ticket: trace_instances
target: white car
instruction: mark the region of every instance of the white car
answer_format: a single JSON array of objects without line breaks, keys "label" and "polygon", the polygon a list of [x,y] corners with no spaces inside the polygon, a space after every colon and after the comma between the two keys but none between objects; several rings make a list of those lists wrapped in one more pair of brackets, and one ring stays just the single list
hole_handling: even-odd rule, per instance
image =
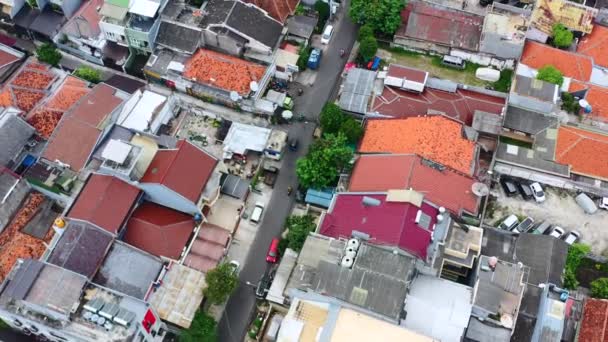
[{"label": "white car", "polygon": [[535,182],[529,185],[533,193],[534,198],[537,203],[541,203],[545,201],[545,194],[541,186],[538,182]]},{"label": "white car", "polygon": [[324,30],[321,39],[321,43],[325,45],[329,44],[330,41],[333,34],[333,25],[327,25]]},{"label": "white car", "polygon": [[603,209],[608,210],[608,197],[604,197],[600,200],[599,207]]},{"label": "white car", "polygon": [[564,235],[564,231],[561,227],[555,226],[549,235],[559,239],[560,238]]},{"label": "white car", "polygon": [[250,221],[256,224],[258,224],[262,216],[264,209],[264,204],[260,202],[256,202],[255,206],[250,218]]},{"label": "white car", "polygon": [[565,242],[569,245],[571,245],[576,242],[580,239],[580,233],[579,233],[576,231],[571,231],[563,238]]},{"label": "white car", "polygon": [[512,214],[511,214],[499,225],[499,229],[507,230],[511,231],[513,229],[520,223],[519,220],[516,215]]}]

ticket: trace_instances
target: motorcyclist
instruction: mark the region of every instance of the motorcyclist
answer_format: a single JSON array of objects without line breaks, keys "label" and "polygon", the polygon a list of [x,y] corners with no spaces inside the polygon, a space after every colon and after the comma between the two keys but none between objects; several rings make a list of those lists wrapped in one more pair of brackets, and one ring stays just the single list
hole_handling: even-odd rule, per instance
[{"label": "motorcyclist", "polygon": [[288,186],[287,190],[287,194],[290,195],[292,193],[293,189],[291,186]]},{"label": "motorcyclist", "polygon": [[344,49],[340,49],[340,57],[343,57],[345,53],[345,50]]}]

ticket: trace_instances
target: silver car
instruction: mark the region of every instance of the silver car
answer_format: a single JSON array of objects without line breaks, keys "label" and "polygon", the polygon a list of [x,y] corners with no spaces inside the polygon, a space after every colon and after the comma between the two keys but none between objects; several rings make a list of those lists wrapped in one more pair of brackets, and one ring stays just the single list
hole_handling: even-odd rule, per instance
[{"label": "silver car", "polygon": [[533,182],[535,183],[529,184],[536,202],[540,203],[544,202],[546,198],[543,190],[541,186],[538,182]]}]

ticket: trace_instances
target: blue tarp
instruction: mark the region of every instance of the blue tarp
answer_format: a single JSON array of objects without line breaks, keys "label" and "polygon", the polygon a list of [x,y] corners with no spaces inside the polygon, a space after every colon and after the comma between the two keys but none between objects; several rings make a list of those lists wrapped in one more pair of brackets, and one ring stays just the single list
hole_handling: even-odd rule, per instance
[{"label": "blue tarp", "polygon": [[305,201],[307,203],[315,205],[322,207],[327,208],[329,207],[333,198],[334,194],[332,189],[321,191],[320,190],[308,189],[306,194]]}]

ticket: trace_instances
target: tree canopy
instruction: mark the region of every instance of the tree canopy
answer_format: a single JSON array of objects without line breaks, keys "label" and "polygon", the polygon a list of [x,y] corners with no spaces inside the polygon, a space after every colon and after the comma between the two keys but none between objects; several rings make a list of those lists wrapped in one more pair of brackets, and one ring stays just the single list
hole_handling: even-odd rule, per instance
[{"label": "tree canopy", "polygon": [[361,42],[364,38],[375,35],[374,34],[374,32],[373,27],[372,27],[368,24],[361,26],[358,33],[357,41]]},{"label": "tree canopy", "polygon": [[206,313],[200,310],[196,312],[196,313],[189,329],[182,330],[179,336],[179,342],[217,342],[217,336],[216,323],[214,319]]},{"label": "tree canopy", "polygon": [[552,31],[552,41],[554,46],[560,48],[565,48],[569,47],[572,43],[574,38],[573,33],[569,30],[561,23],[553,24]]},{"label": "tree canopy", "polygon": [[214,304],[219,304],[224,303],[236,288],[238,284],[238,280],[237,276],[234,272],[234,269],[227,263],[222,263],[215,268],[207,272],[205,280],[206,280],[207,286],[203,291],[204,295],[208,301]]},{"label": "tree canopy", "polygon": [[582,259],[589,253],[591,249],[588,245],[576,243],[569,247],[569,248],[565,266],[564,285],[567,289],[574,289],[578,286],[579,282],[576,278],[576,271],[579,266]]},{"label": "tree canopy", "polygon": [[537,75],[537,79],[541,80],[561,86],[564,80],[563,75],[559,70],[552,65],[546,65],[539,69]]},{"label": "tree canopy", "polygon": [[330,14],[330,8],[329,4],[321,0],[317,0],[314,5],[314,9],[318,14],[318,19],[317,28],[319,31],[323,29],[328,18],[329,18]]},{"label": "tree canopy", "polygon": [[78,77],[93,83],[99,83],[101,80],[101,73],[99,70],[84,66],[81,66],[74,71],[74,75]]},{"label": "tree canopy", "polygon": [[375,55],[378,49],[378,44],[376,38],[372,36],[366,36],[368,37],[364,37],[360,43],[359,48],[359,54],[360,54],[364,61],[368,61],[372,59]]},{"label": "tree canopy", "polygon": [[400,13],[405,5],[405,0],[353,0],[350,7],[349,15],[357,24],[367,24],[376,32],[388,35],[393,35],[401,24],[401,17]]},{"label": "tree canopy", "polygon": [[39,61],[49,64],[53,66],[58,66],[62,58],[61,54],[53,44],[49,43],[43,43],[36,51],[36,55]]},{"label": "tree canopy", "polygon": [[287,218],[286,223],[286,227],[288,231],[286,238],[287,242],[287,247],[297,252],[301,250],[306,239],[310,232],[314,231],[316,225],[314,221],[314,217],[310,215],[301,215],[303,216],[292,215]]},{"label": "tree canopy", "polygon": [[344,135],[340,133],[336,135],[330,134],[325,135],[323,139],[320,139],[313,143],[307,155],[297,161],[296,171],[300,184],[306,188],[321,188],[329,186],[335,183],[339,175],[340,170],[349,163],[353,156],[353,151],[346,145],[347,140]]},{"label": "tree canopy", "polygon": [[324,134],[335,134],[340,133],[344,134],[349,143],[356,143],[361,137],[363,133],[363,128],[359,122],[351,116],[344,113],[339,106],[333,103],[327,103],[323,108],[320,115],[320,125]]}]

